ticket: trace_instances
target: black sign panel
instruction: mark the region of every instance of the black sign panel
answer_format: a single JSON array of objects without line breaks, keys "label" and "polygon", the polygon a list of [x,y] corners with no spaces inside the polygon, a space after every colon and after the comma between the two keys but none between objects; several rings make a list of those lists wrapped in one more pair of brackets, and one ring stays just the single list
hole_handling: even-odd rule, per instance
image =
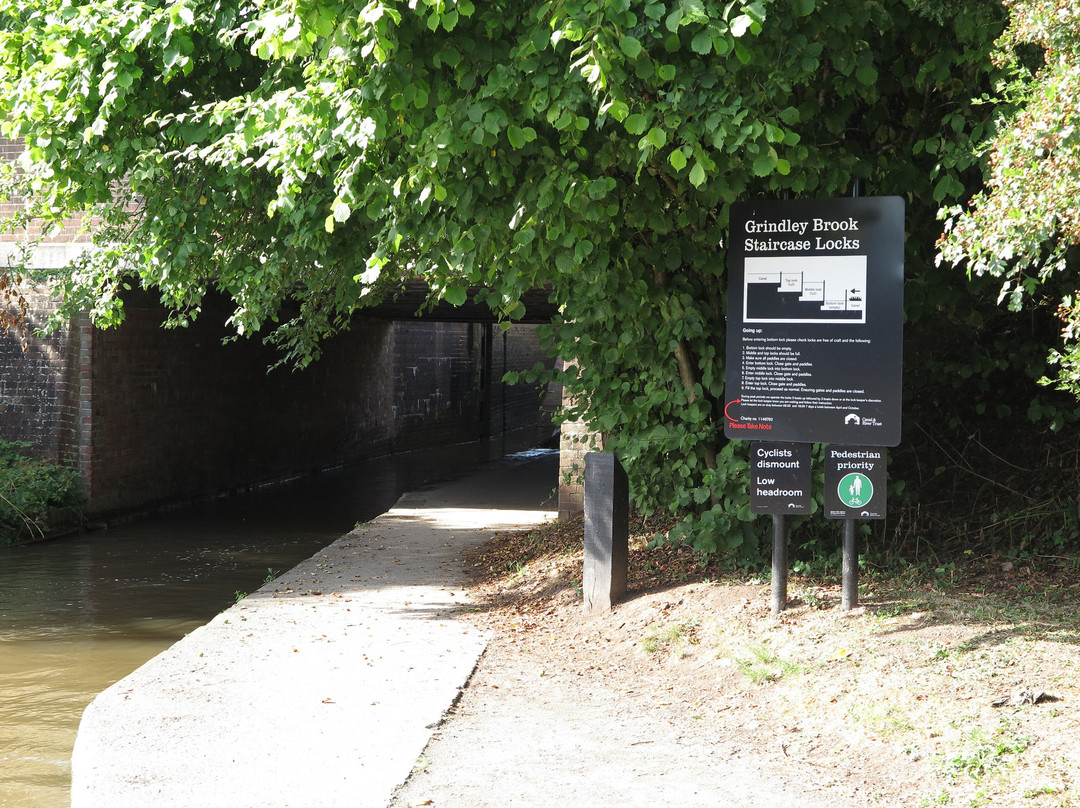
[{"label": "black sign panel", "polygon": [[893,446],[900,442],[902,345],[904,202],[899,196],[840,199],[773,201],[734,204],[731,213],[726,370],[725,435],[738,439]]},{"label": "black sign panel", "polygon": [[755,442],[751,444],[751,484],[750,500],[751,512],[755,514],[794,515],[807,515],[811,513],[812,496],[811,461],[811,444]]},{"label": "black sign panel", "polygon": [[824,464],[825,474],[825,510],[827,518],[846,519],[886,519],[887,452],[885,448],[873,446],[826,446]]}]

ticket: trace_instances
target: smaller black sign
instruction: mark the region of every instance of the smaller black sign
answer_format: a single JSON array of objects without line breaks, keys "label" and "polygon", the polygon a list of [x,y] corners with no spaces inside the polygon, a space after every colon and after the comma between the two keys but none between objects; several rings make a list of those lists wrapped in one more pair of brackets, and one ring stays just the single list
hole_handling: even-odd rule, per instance
[{"label": "smaller black sign", "polygon": [[753,442],[751,446],[751,512],[755,514],[794,515],[807,515],[811,513],[811,444],[793,443]]},{"label": "smaller black sign", "polygon": [[887,452],[884,447],[864,446],[844,446],[830,445],[825,448],[825,509],[827,518],[880,520],[886,518]]}]

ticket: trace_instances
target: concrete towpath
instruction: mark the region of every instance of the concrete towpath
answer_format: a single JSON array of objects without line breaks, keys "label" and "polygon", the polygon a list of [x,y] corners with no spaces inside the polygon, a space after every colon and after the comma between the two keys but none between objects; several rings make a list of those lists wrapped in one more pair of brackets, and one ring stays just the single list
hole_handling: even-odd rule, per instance
[{"label": "concrete towpath", "polygon": [[459,615],[465,605],[463,553],[500,530],[527,528],[555,516],[546,509],[557,479],[556,457],[501,462],[459,482],[404,496],[393,510],[341,539],[225,612],[98,696],[85,711],[73,752],[73,808],[418,808],[594,808],[617,805],[657,808],[850,808],[865,804],[848,790],[817,784],[740,742],[727,726],[637,708],[620,692],[568,672],[546,670],[543,661],[494,644],[477,668],[490,638]]},{"label": "concrete towpath", "polygon": [[505,460],[467,478],[429,491],[404,495],[392,511],[353,531],[223,613],[99,695],[84,712],[73,752],[72,808],[299,806],[385,808],[398,785],[406,780],[444,714],[460,694],[488,642],[488,635],[454,615],[465,605],[463,551],[501,530],[524,529],[555,517],[549,501],[557,480],[557,458],[552,455]]}]

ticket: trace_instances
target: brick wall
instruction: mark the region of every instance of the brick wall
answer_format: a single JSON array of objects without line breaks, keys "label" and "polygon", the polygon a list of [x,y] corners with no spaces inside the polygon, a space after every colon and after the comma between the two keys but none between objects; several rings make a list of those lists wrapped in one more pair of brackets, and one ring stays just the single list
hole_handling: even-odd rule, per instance
[{"label": "brick wall", "polygon": [[390,443],[389,427],[373,416],[388,385],[385,379],[368,378],[388,356],[389,329],[383,324],[360,324],[347,336],[356,346],[350,361],[345,361],[346,341],[328,347],[328,362],[298,373],[285,369],[267,373],[277,354],[254,339],[222,344],[226,306],[210,304],[196,323],[181,329],[162,329],[164,312],[148,295],[133,295],[125,302],[126,322],[118,329],[90,332],[91,347],[84,373],[92,388],[85,391],[83,441],[89,456],[83,459],[93,509],[109,511],[156,501],[188,497],[341,462],[359,442],[367,438],[376,449]]},{"label": "brick wall", "polygon": [[476,383],[475,369],[478,359],[473,332],[476,327],[468,324],[427,323],[405,321],[394,323],[393,355],[387,361],[392,367],[392,382],[386,386],[393,393],[386,416],[392,424],[390,448],[396,451],[408,450],[478,439],[477,413],[481,398],[481,391]]},{"label": "brick wall", "polygon": [[[584,422],[580,421],[562,422],[560,429],[560,443],[558,497],[558,519],[564,521],[582,513],[584,509],[584,492],[585,455],[589,452],[603,451],[605,441],[603,436],[590,430]],[[576,402],[566,391],[561,391],[562,405],[569,410]]]},{"label": "brick wall", "polygon": [[518,447],[549,445],[557,431],[551,421],[559,400],[558,393],[538,384],[520,383],[511,387],[501,382],[507,371],[529,370],[539,362],[550,368],[552,361],[539,341],[538,325],[519,325],[505,331],[497,325],[484,326],[490,348],[488,366],[490,370],[489,399],[485,408],[487,420],[484,434],[505,436],[511,441],[516,435]]},{"label": "brick wall", "polygon": [[[441,323],[357,318],[350,330],[327,342],[323,358],[304,371],[265,371],[279,356],[254,339],[222,344],[229,307],[226,301],[208,301],[200,320],[185,329],[161,329],[165,314],[152,295],[136,291],[125,300],[126,324],[108,332],[94,329],[85,317],[46,339],[31,339],[24,354],[18,339],[0,339],[0,436],[31,442],[40,456],[80,466],[92,512],[107,512],[192,497],[381,454],[513,435],[503,446],[509,450],[542,443],[551,436],[550,417],[538,416],[543,391],[535,386],[506,387],[500,382],[505,371],[526,369],[546,358],[533,326],[516,326],[505,333],[491,324]],[[30,259],[37,268],[65,266],[89,240],[79,221],[72,221],[37,247]],[[0,264],[13,265],[18,245],[39,234],[32,230],[0,233]],[[40,325],[56,303],[43,289],[28,294],[30,329]],[[23,149],[21,143],[0,138],[0,160],[13,161]],[[20,198],[0,201],[0,218],[21,210]]]},{"label": "brick wall", "polygon": [[[77,336],[66,330],[55,333],[43,339],[33,338],[26,339],[24,352],[23,336],[17,328],[10,328],[0,336],[0,436],[7,440],[30,442],[37,455],[54,462],[75,462],[75,436],[78,403],[76,365],[70,358],[77,353]],[[28,335],[41,326],[56,306],[55,300],[41,288],[23,290],[30,309],[27,315],[26,328]]]},{"label": "brick wall", "polygon": [[[208,311],[187,329],[161,330],[162,310],[146,295],[127,301],[127,322],[119,330],[93,333],[91,497],[98,509],[124,508],[149,499],[173,499],[386,453],[473,441],[481,437],[482,326],[464,323],[390,322],[358,317],[350,330],[327,342],[322,359],[303,371],[266,370],[278,355],[252,339],[221,345],[226,305]],[[495,395],[517,403],[507,428],[536,427],[539,407],[536,390]],[[526,328],[506,341],[513,350],[506,367],[535,362],[540,353],[533,330]]]},{"label": "brick wall", "polygon": [[[45,233],[44,243],[55,244],[90,243],[91,238],[83,226],[83,219],[67,219],[60,231]],[[31,224],[28,229],[11,232],[0,230],[0,243],[16,243],[24,241],[29,237],[34,239],[43,235],[39,224]],[[0,138],[0,161],[8,163],[15,162],[24,150],[23,142],[6,138]],[[0,199],[0,219],[10,218],[22,211],[25,199],[17,197]]]},{"label": "brick wall", "polygon": [[[79,462],[93,513],[107,513],[203,495],[386,453],[467,442],[514,432],[515,448],[536,445],[551,433],[550,421],[540,415],[540,391],[536,386],[504,389],[501,379],[506,370],[526,369],[545,356],[533,326],[517,326],[504,335],[489,325],[461,323],[394,322],[358,317],[350,330],[326,342],[323,357],[302,372],[283,368],[267,372],[279,355],[255,339],[224,343],[227,301],[208,302],[200,319],[185,329],[162,329],[165,312],[151,295],[139,292],[127,297],[125,325],[102,332],[83,320],[47,340],[32,340],[25,356],[14,339],[0,343],[0,430],[9,439],[31,440],[43,456]],[[33,304],[39,318],[55,303],[42,293]]]}]

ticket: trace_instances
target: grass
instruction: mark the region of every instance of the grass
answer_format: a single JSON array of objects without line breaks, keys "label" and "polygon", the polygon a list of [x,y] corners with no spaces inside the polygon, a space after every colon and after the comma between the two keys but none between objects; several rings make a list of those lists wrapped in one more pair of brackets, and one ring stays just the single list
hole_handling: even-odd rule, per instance
[{"label": "grass", "polygon": [[1003,721],[996,730],[989,734],[981,727],[977,726],[971,730],[967,741],[958,753],[948,761],[946,773],[954,777],[965,775],[978,782],[1005,763],[1008,755],[1018,755],[1026,750],[1031,744],[1030,738],[1019,736]]},{"label": "grass", "polygon": [[646,653],[654,655],[666,650],[677,657],[685,655],[689,646],[699,644],[699,639],[697,635],[699,622],[696,618],[688,617],[676,623],[665,626],[654,626],[649,628],[642,639],[641,646]]},{"label": "grass", "polygon": [[868,703],[861,709],[852,710],[850,714],[853,720],[869,731],[873,736],[886,740],[893,740],[908,736],[916,731],[915,720],[904,711],[900,706],[890,703]]},{"label": "grass", "polygon": [[1061,789],[1050,786],[1042,786],[1037,788],[1031,788],[1024,791],[1023,796],[1028,799],[1033,799],[1041,796],[1061,794]]},{"label": "grass", "polygon": [[943,791],[932,797],[925,797],[921,798],[918,804],[918,808],[931,808],[931,806],[937,806],[948,805],[952,803],[952,798],[948,793]]},{"label": "grass", "polygon": [[[267,573],[263,580],[263,585],[269,584],[276,580],[280,575],[282,571],[267,567]],[[247,597],[248,593],[241,590],[234,590],[234,596],[235,602],[238,603]]]},{"label": "grass", "polygon": [[765,645],[753,645],[748,648],[750,656],[735,659],[740,671],[756,684],[770,683],[778,681],[786,675],[801,672],[802,666],[781,659]]}]

